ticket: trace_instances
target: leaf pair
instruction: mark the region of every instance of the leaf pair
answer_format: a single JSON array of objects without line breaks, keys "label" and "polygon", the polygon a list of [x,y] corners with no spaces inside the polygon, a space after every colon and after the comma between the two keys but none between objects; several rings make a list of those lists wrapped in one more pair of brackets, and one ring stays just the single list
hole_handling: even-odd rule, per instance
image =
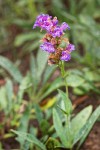
[{"label": "leaf pair", "polygon": [[[92,113],[92,108],[91,104],[90,106],[89,106],[85,108],[80,112],[72,119],[70,120],[69,129],[67,123],[69,122],[67,121],[66,121],[68,117],[68,113],[66,113],[66,109],[64,109],[64,111],[63,112],[61,107],[61,111],[65,114],[65,125],[62,124],[62,121],[59,115],[59,114],[55,108],[53,111],[53,119],[54,127],[56,131],[58,137],[60,138],[61,142],[65,148],[70,148],[74,147],[75,144],[79,141],[80,141],[78,147],[79,148],[86,138],[94,124],[98,118],[100,114],[100,106],[96,107],[98,108]],[[67,102],[67,98],[63,92],[61,91],[60,90],[60,94],[62,98],[62,100]],[[67,108],[68,108],[69,104],[67,103],[65,104],[68,106],[64,108]],[[91,113],[93,114],[91,116]]]}]

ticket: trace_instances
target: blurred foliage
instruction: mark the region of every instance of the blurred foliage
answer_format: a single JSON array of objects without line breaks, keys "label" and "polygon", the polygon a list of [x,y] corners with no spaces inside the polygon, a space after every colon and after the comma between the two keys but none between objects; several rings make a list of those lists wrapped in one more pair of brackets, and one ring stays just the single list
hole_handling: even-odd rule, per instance
[{"label": "blurred foliage", "polygon": [[[76,50],[72,55],[72,60],[66,64],[67,72],[70,75],[66,78],[69,87],[73,89],[74,94],[79,95],[91,94],[93,92],[98,95],[100,94],[99,88],[100,86],[100,44],[100,25],[99,27],[100,19],[100,15],[99,11],[100,1],[98,0],[50,0],[52,1],[42,0],[0,0],[0,21],[1,25],[0,40],[0,79],[5,80],[6,84],[0,87],[0,113],[1,117],[0,130],[0,134],[1,138],[6,139],[15,135],[9,131],[12,128],[16,129],[15,133],[18,134],[17,141],[19,141],[21,148],[28,149],[28,148],[32,149],[34,146],[37,150],[49,148],[50,150],[51,143],[56,146],[58,146],[58,149],[62,149],[59,142],[55,140],[55,137],[60,136],[58,132],[57,125],[59,129],[57,122],[60,116],[62,121],[60,123],[61,127],[64,119],[61,114],[59,115],[55,108],[54,113],[58,118],[57,120],[53,117],[54,122],[54,126],[51,125],[52,108],[58,100],[55,98],[60,96],[53,96],[53,94],[57,88],[62,87],[64,84],[61,78],[58,77],[52,81],[51,77],[57,67],[53,66],[51,67],[47,66],[47,55],[40,50],[39,47],[40,43],[39,42],[44,33],[39,31],[39,29],[32,30],[32,27],[38,14],[43,13],[47,13],[53,16],[57,16],[60,23],[61,22],[67,22],[71,28],[71,30],[67,32],[67,37],[68,35],[70,41],[75,44]],[[89,132],[97,118],[95,116],[95,111],[90,117],[90,119],[84,118],[83,125],[79,127],[80,131],[77,134],[76,139],[73,143],[79,140],[79,137],[84,130],[85,135],[80,139],[79,147],[82,144],[87,135],[86,130]],[[22,64],[20,63],[25,59],[25,55],[29,55],[29,68],[25,68],[25,65],[21,67],[26,69],[24,76],[21,69],[19,69]],[[32,135],[22,134],[21,132],[28,132]],[[34,124],[34,119],[38,126],[37,128]],[[76,125],[73,118],[71,123]],[[0,142],[0,147],[2,150],[2,142]],[[89,125],[89,119],[93,123]],[[55,127],[57,134],[53,132]],[[26,137],[22,139],[19,134],[24,137],[25,135]],[[33,124],[29,123],[32,119]],[[17,89],[17,92],[14,91],[14,88]],[[36,138],[38,136],[41,142]],[[40,135],[39,135],[38,131],[40,129]],[[34,142],[30,144],[26,142],[30,142]],[[46,142],[46,146],[42,143]],[[84,125],[86,121],[87,126]],[[73,130],[79,130],[74,128],[73,128]],[[52,138],[48,139],[50,135]]]}]

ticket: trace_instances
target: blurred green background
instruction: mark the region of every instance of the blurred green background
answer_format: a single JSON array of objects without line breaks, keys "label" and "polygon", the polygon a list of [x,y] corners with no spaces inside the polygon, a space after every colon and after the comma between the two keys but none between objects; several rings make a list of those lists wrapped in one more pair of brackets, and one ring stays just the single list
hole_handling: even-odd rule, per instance
[{"label": "blurred green background", "polygon": [[[34,83],[38,80],[35,78],[37,75],[35,73],[41,70],[40,74],[38,76],[40,80],[42,79],[42,75],[46,65],[46,61],[42,62],[42,59],[47,60],[46,56],[38,53],[40,43],[39,42],[44,33],[37,29],[33,30],[32,27],[34,23],[37,16],[41,13],[46,13],[53,16],[57,16],[59,22],[67,22],[71,28],[71,30],[66,32],[66,36],[68,37],[70,42],[75,44],[76,49],[77,50],[73,52],[71,61],[65,64],[68,69],[71,75],[68,80],[69,86],[73,88],[74,94],[79,95],[91,94],[91,92],[97,94],[97,98],[100,93],[98,89],[100,86],[100,24],[100,13],[99,9],[100,5],[100,0],[0,0],[0,87],[0,111],[1,119],[0,132],[3,138],[8,138],[12,136],[12,134],[8,132],[12,127],[19,130],[19,118],[21,118],[20,122],[24,120],[24,116],[30,115],[29,110],[27,115],[26,111],[33,108],[26,108],[26,102],[20,100],[25,99],[31,101],[30,106],[34,100],[39,102],[45,98],[53,91],[57,88],[63,86],[61,81],[59,78],[52,84],[55,85],[59,82],[59,84],[52,88],[48,82],[45,88],[44,86],[49,79],[44,73],[44,78],[43,83],[39,84],[41,82]],[[34,90],[34,94],[36,98],[32,95],[33,89],[27,90],[25,89],[35,85],[36,87]],[[46,75],[49,70],[50,77],[55,69],[55,67],[50,70],[47,68]],[[19,108],[23,115],[15,115]],[[38,69],[34,71],[37,63]],[[24,107],[25,112],[23,113],[23,109],[19,107]],[[39,62],[41,65],[41,61],[43,66],[39,66]],[[47,118],[51,115],[48,113]],[[41,91],[40,85],[43,89]],[[55,102],[54,98],[52,103]],[[20,91],[24,88],[24,91]],[[26,127],[24,131],[27,131]],[[17,102],[13,100],[18,100]],[[4,134],[7,132],[7,135]],[[4,130],[7,129],[7,131]]]},{"label": "blurred green background", "polygon": [[[91,75],[91,78],[95,78],[92,80],[95,80],[99,78],[93,74],[99,74],[100,72],[99,68],[100,64],[100,49],[99,51],[100,45],[100,24],[99,26],[100,20],[100,15],[99,11],[100,1],[98,0],[49,0],[51,1],[43,0],[12,0],[14,1],[8,0],[4,0],[6,1],[1,0],[0,3],[0,20],[1,24],[0,41],[0,55],[6,57],[12,61],[17,67],[19,67],[22,73],[25,74],[29,68],[29,64],[30,54],[36,54],[40,44],[39,42],[44,33],[41,33],[39,29],[37,29],[33,30],[32,27],[35,21],[37,15],[41,13],[48,13],[48,14],[53,16],[57,16],[60,23],[63,22],[67,22],[71,28],[71,30],[66,32],[66,35],[69,39],[69,41],[75,44],[76,50],[72,55],[72,60],[68,63],[66,63],[67,66],[75,69],[76,68],[85,70],[82,72],[87,72],[87,69]],[[6,76],[5,72],[1,69],[0,70],[0,76],[2,77],[6,77]],[[5,66],[1,64],[1,66],[3,66],[4,67]],[[9,71],[9,69],[5,68]]]},{"label": "blurred green background", "polygon": [[99,11],[100,1],[98,0],[53,0],[48,1],[46,0],[11,0],[4,0],[6,1],[1,0],[0,3],[0,20],[1,24],[0,41],[0,52],[1,54],[6,51],[10,51],[16,58],[16,54],[21,53],[21,57],[22,56],[27,53],[29,53],[35,50],[39,45],[38,39],[39,41],[41,35],[37,30],[33,31],[32,28],[33,25],[37,15],[41,13],[47,13],[53,16],[57,16],[60,22],[64,21],[68,23],[69,24],[71,28],[70,32],[68,32],[70,40],[71,41],[76,45],[77,52],[75,53],[78,53],[83,56],[87,56],[85,58],[87,62],[91,66],[93,61],[93,65],[96,65],[97,61],[95,63],[95,59],[98,58],[99,54],[99,39],[100,41],[99,34],[99,29],[100,15]]}]

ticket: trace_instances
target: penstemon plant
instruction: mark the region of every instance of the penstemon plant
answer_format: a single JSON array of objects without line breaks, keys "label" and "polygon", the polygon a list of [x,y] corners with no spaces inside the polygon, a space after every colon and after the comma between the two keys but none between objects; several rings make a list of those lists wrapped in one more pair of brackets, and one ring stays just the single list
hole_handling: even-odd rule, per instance
[{"label": "penstemon plant", "polygon": [[[60,138],[60,142],[54,138],[53,137],[48,139],[46,143],[47,144],[44,144],[37,139],[34,135],[20,132],[16,131],[13,130],[13,132],[22,137],[29,142],[31,142],[36,145],[36,150],[40,149],[45,150],[57,150],[68,149],[72,149],[77,142],[79,141],[78,148],[77,146],[78,150],[80,146],[84,141],[91,129],[93,125],[98,118],[100,114],[100,107],[98,107],[92,114],[92,107],[91,105],[82,110],[79,114],[72,118],[72,113],[73,109],[71,101],[69,98],[68,91],[68,84],[66,79],[68,75],[68,74],[65,70],[65,62],[69,61],[71,58],[71,52],[75,50],[75,46],[69,42],[68,38],[65,37],[65,33],[64,32],[65,30],[69,30],[70,28],[68,24],[64,22],[60,25],[58,23],[57,17],[51,18],[53,17],[46,14],[40,14],[37,18],[33,27],[34,30],[36,27],[40,27],[42,31],[43,30],[47,30],[45,31],[47,32],[41,40],[42,44],[41,43],[40,48],[48,53],[48,64],[51,65],[55,64],[59,67],[66,90],[65,94],[62,90],[58,90],[61,101],[63,104],[63,106],[61,105],[58,106],[59,108],[60,109],[53,108],[53,122],[57,135],[55,136]],[[61,117],[59,114],[59,109],[63,113],[64,120],[63,121]]]},{"label": "penstemon plant", "polygon": [[[49,65],[56,64],[60,69],[62,78],[63,78],[65,84],[66,90],[66,94],[61,91],[59,91],[60,95],[62,95],[63,98],[64,96],[65,102],[66,111],[62,109],[61,110],[66,114],[67,118],[66,122],[67,126],[67,132],[69,137],[71,137],[70,121],[70,117],[72,110],[72,105],[68,95],[68,88],[66,80],[66,76],[67,76],[64,65],[64,61],[69,61],[71,58],[71,54],[70,54],[74,49],[75,51],[75,46],[72,44],[70,44],[68,38],[64,37],[64,31],[68,29],[69,30],[70,28],[67,23],[64,22],[60,25],[58,25],[58,22],[57,17],[52,18],[51,16],[43,14],[42,14],[38,16],[35,23],[33,27],[33,29],[40,26],[41,30],[46,30],[47,32],[43,38],[42,39],[43,44],[40,45],[40,48],[44,51],[48,52],[49,56],[48,59],[48,63]],[[62,143],[69,148],[72,146],[71,143],[72,138],[68,139],[64,139],[64,134],[62,138]],[[54,123],[56,127],[56,117],[55,119],[56,114],[56,110],[55,109],[53,113]],[[58,131],[58,129],[57,128],[57,131],[60,132],[62,131]],[[66,144],[67,142],[67,146]],[[58,134],[59,136],[59,133]]]}]

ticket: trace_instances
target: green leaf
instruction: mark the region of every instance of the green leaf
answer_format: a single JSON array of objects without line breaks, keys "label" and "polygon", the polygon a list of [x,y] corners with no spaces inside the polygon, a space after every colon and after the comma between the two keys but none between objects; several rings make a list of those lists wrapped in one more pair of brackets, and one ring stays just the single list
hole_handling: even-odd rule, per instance
[{"label": "green leaf", "polygon": [[40,40],[35,40],[34,43],[30,43],[32,44],[28,43],[27,50],[29,52],[30,52],[37,49],[39,47],[40,43],[38,41]]},{"label": "green leaf", "polygon": [[69,101],[69,97],[68,99],[66,93],[62,92],[64,91],[58,90],[59,94],[64,102],[65,106],[65,110],[66,114],[68,114],[69,115],[72,111],[72,105],[70,99]]},{"label": "green leaf", "polygon": [[0,150],[3,150],[3,147],[1,141],[0,144]]},{"label": "green leaf", "polygon": [[39,123],[40,125],[43,118],[43,114],[41,109],[38,104],[36,104],[34,105],[35,109],[36,117]]},{"label": "green leaf", "polygon": [[[28,105],[24,113],[23,114],[23,115],[20,120],[20,126],[18,127],[18,131],[21,132],[22,132],[26,133],[28,129],[28,125],[29,121],[30,117],[29,119],[30,115],[30,108]],[[17,139],[17,142],[18,140],[21,145],[21,148],[23,148],[25,140],[25,139],[19,136],[15,139]]]},{"label": "green leaf", "polygon": [[54,66],[47,66],[47,68],[45,70],[43,78],[43,85],[47,82],[50,77],[56,68],[55,64]]},{"label": "green leaf", "polygon": [[75,93],[73,94],[79,95],[83,95],[87,93],[87,91],[83,91],[85,90],[80,88],[82,87],[75,87],[73,91]]},{"label": "green leaf", "polygon": [[6,83],[6,92],[8,104],[7,108],[8,106],[8,112],[10,113],[12,108],[13,108],[14,105],[13,94],[14,96],[13,91],[13,85],[11,81],[11,80],[8,79]]},{"label": "green leaf", "polygon": [[57,113],[56,109],[53,109],[53,119],[54,127],[57,133],[57,134],[64,146],[66,146],[68,141],[66,140],[67,138],[66,139],[66,134],[64,130],[64,127],[62,126],[62,122],[60,118],[58,113]]},{"label": "green leaf", "polygon": [[30,134],[21,132],[20,131],[10,130],[19,136],[23,139],[38,146],[40,149],[45,150],[46,150],[46,149],[45,145],[38,140],[35,136]]},{"label": "green leaf", "polygon": [[66,81],[67,79],[67,82],[68,86],[75,87],[79,86],[84,83],[85,80],[81,77],[76,74],[71,74],[67,77]]},{"label": "green leaf", "polygon": [[[32,78],[29,72],[27,74],[25,77],[24,76],[21,82],[19,87],[19,90],[17,95],[17,100],[20,104],[23,98],[23,95],[24,95],[25,90],[28,94],[30,94],[28,90],[32,90],[33,83],[32,83]],[[33,93],[34,94],[34,93]],[[30,96],[30,95],[29,96]]]},{"label": "green leaf", "polygon": [[30,23],[30,21],[20,18],[13,18],[12,23],[13,23],[23,28],[28,28],[28,29],[32,27],[33,24]]},{"label": "green leaf", "polygon": [[61,78],[60,77],[56,79],[52,82],[52,85],[51,83],[45,93],[41,96],[41,99],[45,98],[45,97],[58,88],[62,86],[64,86],[64,84]]},{"label": "green leaf", "polygon": [[88,135],[92,128],[94,124],[100,115],[100,106],[98,106],[95,111],[94,111],[89,119],[86,123],[85,129],[83,131],[84,133],[79,143],[78,148],[80,147]]},{"label": "green leaf", "polygon": [[38,50],[37,59],[37,74],[39,81],[41,78],[41,76],[46,66],[48,57],[48,54],[40,49]]},{"label": "green leaf", "polygon": [[54,149],[60,145],[58,141],[58,140],[55,139],[51,137],[47,140],[46,145],[47,150],[56,150]]},{"label": "green leaf", "polygon": [[41,33],[35,33],[37,32],[33,33],[21,34],[16,37],[15,42],[14,41],[15,46],[19,46],[23,44],[24,42],[36,39],[37,38],[41,38]]},{"label": "green leaf", "polygon": [[6,82],[6,87],[7,95],[9,102],[10,104],[11,102],[11,100],[13,96],[13,85],[11,81],[11,80],[8,79]]},{"label": "green leaf", "polygon": [[90,84],[87,82],[84,83],[78,87],[75,87],[74,89],[74,93],[79,95],[83,95],[89,92],[89,90],[93,89],[92,88],[91,84]]},{"label": "green leaf", "polygon": [[36,91],[38,83],[37,72],[37,68],[36,61],[34,55],[31,54],[30,61],[30,70],[32,78],[32,79],[34,86],[34,91]]},{"label": "green leaf", "polygon": [[0,90],[0,110],[4,109],[6,112],[7,106],[7,101],[6,92],[6,88],[5,87],[1,87]]},{"label": "green leaf", "polygon": [[72,119],[71,124],[71,129],[74,141],[75,144],[75,140],[76,141],[78,140],[74,139],[78,137],[76,136],[80,130],[86,123],[86,122],[90,116],[92,112],[92,106],[91,105],[85,108],[81,111]]},{"label": "green leaf", "polygon": [[20,86],[20,90],[25,90],[30,87],[32,86],[32,81],[31,77],[29,73],[27,73],[27,74],[22,80]]},{"label": "green leaf", "polygon": [[50,125],[48,121],[44,119],[42,119],[40,125],[41,130],[43,135],[46,135],[48,132],[49,127],[50,129]]},{"label": "green leaf", "polygon": [[94,81],[94,73],[88,69],[87,68],[84,70],[85,74],[84,76],[86,77],[84,78],[90,81]]},{"label": "green leaf", "polygon": [[22,76],[20,72],[16,66],[9,60],[6,58],[2,56],[0,56],[0,66],[4,68],[4,69],[8,71],[15,80],[20,83],[22,79]]}]

